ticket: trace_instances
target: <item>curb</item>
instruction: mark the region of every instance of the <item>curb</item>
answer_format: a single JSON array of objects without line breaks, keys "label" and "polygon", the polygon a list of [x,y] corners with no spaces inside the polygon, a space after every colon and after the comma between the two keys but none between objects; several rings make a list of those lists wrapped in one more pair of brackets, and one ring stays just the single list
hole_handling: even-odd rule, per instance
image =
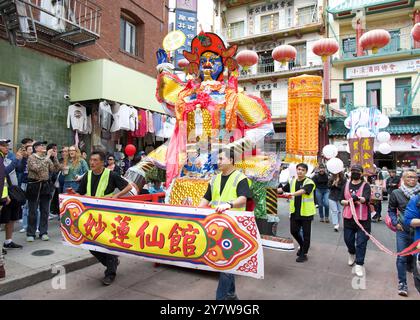
[{"label": "curb", "polygon": [[19,278],[7,279],[7,268],[6,271],[6,280],[0,282],[0,296],[34,285],[43,281],[48,280],[56,276],[57,274],[52,272],[52,267],[55,265],[62,265],[65,269],[66,273],[78,270],[92,265],[98,263],[98,261],[94,256],[87,257],[77,258],[70,260],[61,261],[62,263],[58,262],[53,265],[34,270],[33,273],[26,274]]}]

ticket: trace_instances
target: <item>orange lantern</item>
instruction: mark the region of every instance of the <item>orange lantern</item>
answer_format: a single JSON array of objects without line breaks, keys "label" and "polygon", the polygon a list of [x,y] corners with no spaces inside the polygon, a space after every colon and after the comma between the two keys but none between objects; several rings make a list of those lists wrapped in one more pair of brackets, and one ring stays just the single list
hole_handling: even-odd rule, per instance
[{"label": "orange lantern", "polygon": [[293,60],[296,58],[297,52],[295,48],[293,46],[289,45],[280,45],[273,50],[272,54],[272,58],[277,61],[282,63],[283,67],[288,61]]},{"label": "orange lantern", "polygon": [[383,29],[376,29],[367,32],[363,34],[359,41],[360,41],[360,46],[365,50],[372,50],[372,53],[375,54],[377,53],[379,49],[387,45],[390,41],[390,35],[388,31]]},{"label": "orange lantern", "polygon": [[414,40],[416,41],[420,41],[420,23],[416,23],[413,27],[411,31],[411,34]]},{"label": "orange lantern", "polygon": [[321,56],[323,62],[325,62],[328,56],[330,56],[334,54],[338,51],[339,47],[338,43],[335,40],[326,38],[325,39],[321,39],[316,41],[313,46],[312,50],[315,55]]},{"label": "orange lantern", "polygon": [[258,57],[257,53],[251,50],[243,50],[236,55],[236,60],[239,65],[243,67],[244,70],[246,70],[250,67],[258,63]]}]

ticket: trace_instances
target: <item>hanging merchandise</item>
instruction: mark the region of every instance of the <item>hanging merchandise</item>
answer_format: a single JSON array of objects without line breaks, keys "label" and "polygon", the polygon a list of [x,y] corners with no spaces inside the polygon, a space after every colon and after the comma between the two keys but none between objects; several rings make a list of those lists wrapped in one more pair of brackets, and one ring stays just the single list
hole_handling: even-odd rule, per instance
[{"label": "hanging merchandise", "polygon": [[130,106],[129,109],[130,109],[129,118],[129,131],[134,132],[138,129],[138,113],[137,109],[132,106]]},{"label": "hanging merchandise", "polygon": [[114,103],[112,106],[112,111],[113,121],[112,125],[110,129],[111,132],[116,132],[120,130],[120,116],[119,112],[120,108],[121,107],[119,103]]},{"label": "hanging merchandise", "polygon": [[154,133],[153,116],[152,112],[148,111],[147,112],[147,120],[148,132],[150,133]]},{"label": "hanging merchandise", "polygon": [[108,131],[110,130],[113,116],[111,108],[107,101],[104,101],[99,104],[99,118],[98,120],[100,124],[102,129],[104,129]]},{"label": "hanging merchandise", "polygon": [[102,146],[101,139],[101,127],[99,117],[100,119],[100,117],[98,109],[96,107],[92,109],[92,116],[91,114],[92,120],[92,129],[91,144],[95,150],[98,147]]},{"label": "hanging merchandise", "polygon": [[67,128],[71,128],[76,131],[81,132],[85,132],[87,128],[87,118],[86,107],[78,103],[71,105],[68,107],[67,124]]},{"label": "hanging merchandise", "polygon": [[146,111],[142,109],[139,109],[138,112],[138,120],[137,131],[136,129],[133,133],[133,137],[135,137],[139,138],[144,137],[147,132],[147,126]]},{"label": "hanging merchandise", "polygon": [[91,115],[87,115],[86,126],[86,127],[84,131],[80,131],[81,134],[91,134],[92,132],[92,122]]}]

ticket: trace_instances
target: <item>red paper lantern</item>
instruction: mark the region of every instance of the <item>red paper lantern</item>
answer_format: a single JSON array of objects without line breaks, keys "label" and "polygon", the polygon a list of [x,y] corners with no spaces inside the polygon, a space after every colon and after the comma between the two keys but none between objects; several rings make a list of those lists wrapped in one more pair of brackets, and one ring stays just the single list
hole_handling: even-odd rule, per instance
[{"label": "red paper lantern", "polygon": [[132,144],[128,144],[125,148],[125,154],[128,156],[134,156],[136,152],[136,147]]},{"label": "red paper lantern", "polygon": [[188,67],[189,63],[189,61],[188,60],[184,58],[184,59],[179,60],[178,63],[178,67],[184,69],[187,67]]},{"label": "red paper lantern", "polygon": [[391,36],[390,35],[388,31],[383,29],[376,29],[367,32],[363,34],[359,41],[360,41],[360,46],[365,50],[372,50],[372,53],[375,54],[377,53],[379,49],[387,45],[390,41]]},{"label": "red paper lantern", "polygon": [[413,27],[411,31],[411,34],[414,40],[416,41],[420,41],[420,23],[416,23]]},{"label": "red paper lantern", "polygon": [[293,46],[289,45],[281,45],[277,47],[272,51],[272,58],[277,61],[282,63],[282,65],[285,65],[287,61],[293,60],[296,58],[297,52],[295,48]]},{"label": "red paper lantern", "polygon": [[321,39],[316,41],[313,46],[312,50],[315,55],[321,56],[323,62],[325,62],[328,56],[330,56],[334,54],[338,51],[339,47],[338,43],[334,39],[330,39],[326,38],[325,39]]},{"label": "red paper lantern", "polygon": [[237,63],[243,67],[246,71],[250,66],[252,66],[258,63],[258,57],[257,53],[251,50],[243,50],[236,55],[236,59]]}]

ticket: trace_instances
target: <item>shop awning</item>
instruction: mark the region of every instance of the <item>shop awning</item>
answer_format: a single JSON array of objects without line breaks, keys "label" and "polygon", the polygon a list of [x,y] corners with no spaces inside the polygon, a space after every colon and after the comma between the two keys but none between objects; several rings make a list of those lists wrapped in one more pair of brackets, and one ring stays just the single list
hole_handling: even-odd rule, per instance
[{"label": "shop awning", "polygon": [[91,61],[74,64],[71,67],[70,101],[74,102],[78,102],[90,100],[103,100],[113,101],[157,112],[164,113],[163,109],[155,97],[156,87],[156,79],[152,77],[105,59]]},{"label": "shop awning", "polygon": [[[389,5],[394,3],[397,5],[401,5],[401,0],[343,0],[337,4],[338,1],[334,1],[335,4],[328,7],[327,11],[334,14],[353,10],[358,9],[371,7],[376,6]],[[411,4],[412,0],[407,2]]]}]

